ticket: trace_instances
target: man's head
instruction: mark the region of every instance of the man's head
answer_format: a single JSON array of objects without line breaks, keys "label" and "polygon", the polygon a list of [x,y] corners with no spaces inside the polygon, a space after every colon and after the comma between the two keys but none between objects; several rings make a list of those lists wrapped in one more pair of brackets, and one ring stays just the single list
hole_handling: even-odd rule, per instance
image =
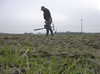
[{"label": "man's head", "polygon": [[45,8],[43,5],[41,8],[42,12]]}]

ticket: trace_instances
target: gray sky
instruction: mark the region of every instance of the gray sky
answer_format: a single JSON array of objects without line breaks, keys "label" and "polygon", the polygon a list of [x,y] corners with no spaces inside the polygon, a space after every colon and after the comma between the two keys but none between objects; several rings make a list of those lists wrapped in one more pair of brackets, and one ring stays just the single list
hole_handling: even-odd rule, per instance
[{"label": "gray sky", "polygon": [[100,32],[100,0],[0,0],[0,32],[9,33],[18,33],[33,32],[33,33],[40,32],[44,32],[45,34],[45,30],[41,30],[34,32],[34,29],[36,28],[40,28],[44,27],[44,24],[43,13],[41,10],[40,12],[41,6],[44,6],[50,10],[53,20],[54,25],[55,23],[55,28],[56,28],[58,32],[64,32],[68,31],[75,32],[80,32],[81,30],[81,19],[83,19],[82,24],[83,22],[83,32]]}]

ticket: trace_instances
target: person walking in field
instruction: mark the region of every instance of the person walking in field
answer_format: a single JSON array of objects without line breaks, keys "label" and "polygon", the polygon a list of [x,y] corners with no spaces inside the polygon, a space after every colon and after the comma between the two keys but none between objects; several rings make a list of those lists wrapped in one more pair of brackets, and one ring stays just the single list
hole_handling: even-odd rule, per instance
[{"label": "person walking in field", "polygon": [[43,6],[42,5],[41,10],[45,13],[43,15],[45,20],[46,26],[45,24],[46,31],[46,35],[47,37],[49,33],[49,29],[51,33],[51,36],[53,36],[53,31],[51,27],[52,19],[51,14],[49,10]]}]

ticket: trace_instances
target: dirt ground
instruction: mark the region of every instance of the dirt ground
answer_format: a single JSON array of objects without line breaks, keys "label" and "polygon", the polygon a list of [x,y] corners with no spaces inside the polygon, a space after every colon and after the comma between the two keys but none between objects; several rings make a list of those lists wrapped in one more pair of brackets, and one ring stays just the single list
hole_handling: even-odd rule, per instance
[{"label": "dirt ground", "polygon": [[[85,54],[90,55],[92,59],[97,60],[99,60],[98,58],[100,58],[100,34],[60,34],[56,35],[53,37],[49,36],[49,37],[44,36],[46,35],[19,35],[15,34],[17,35],[0,35],[0,50],[6,50],[5,49],[5,47],[8,46],[8,48],[22,49],[22,48],[26,46],[30,46],[31,48],[31,50],[38,50],[44,54],[40,56],[44,57],[48,57],[48,58],[53,55],[54,55],[54,49],[58,50],[56,52],[56,54],[57,58],[61,57],[65,57],[68,56],[72,58],[76,58],[80,56],[85,56]],[[35,58],[39,56],[37,53],[37,52],[33,54],[34,59]],[[2,56],[2,55],[4,51],[2,51],[2,53],[0,53],[0,56]],[[11,73],[14,74],[18,74],[16,73]],[[98,61],[99,65],[100,63],[99,61]]]}]

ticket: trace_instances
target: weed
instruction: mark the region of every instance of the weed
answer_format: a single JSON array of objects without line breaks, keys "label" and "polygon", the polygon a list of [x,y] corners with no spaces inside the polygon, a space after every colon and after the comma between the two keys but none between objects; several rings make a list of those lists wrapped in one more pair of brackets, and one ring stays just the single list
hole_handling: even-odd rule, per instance
[{"label": "weed", "polygon": [[15,39],[19,39],[21,37],[19,36],[14,36]]}]

